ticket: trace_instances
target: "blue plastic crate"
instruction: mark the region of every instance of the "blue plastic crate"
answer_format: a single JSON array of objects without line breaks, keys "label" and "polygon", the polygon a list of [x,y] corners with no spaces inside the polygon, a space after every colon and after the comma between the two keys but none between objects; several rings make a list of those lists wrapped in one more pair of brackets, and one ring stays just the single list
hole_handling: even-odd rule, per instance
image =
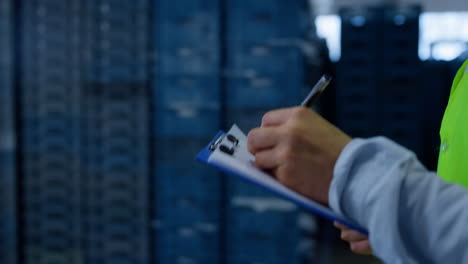
[{"label": "blue plastic crate", "polygon": [[257,212],[253,210],[238,208],[234,210],[231,206],[228,212],[226,237],[228,241],[227,250],[228,254],[233,255],[239,255],[262,256],[266,258],[270,256],[280,259],[284,257],[293,257],[299,253],[299,246],[301,238],[301,232],[297,224],[298,215],[297,210],[287,211],[273,211]]},{"label": "blue plastic crate", "polygon": [[[0,147],[0,167],[2,172],[0,175],[0,181],[3,181],[5,185],[1,186],[13,185],[15,181],[16,165],[15,149],[1,149]],[[14,188],[5,188],[5,190],[3,193],[7,194],[10,193],[14,193]]]},{"label": "blue plastic crate", "polygon": [[219,207],[221,206],[220,197],[213,195],[213,193],[200,197],[200,195],[194,194],[173,193],[169,194],[164,193],[156,194],[155,201],[155,205],[156,219],[162,223],[164,227],[184,226],[193,223],[212,225],[218,225],[220,218],[220,211]]},{"label": "blue plastic crate", "polygon": [[182,199],[176,200],[172,198],[160,198],[155,200],[157,204],[155,208],[156,215],[155,219],[161,228],[172,228],[196,225],[208,227],[216,230],[219,226],[220,220],[219,203],[210,203],[187,199]]},{"label": "blue plastic crate", "polygon": [[175,43],[166,44],[171,47],[160,51],[160,53],[156,67],[158,73],[166,75],[173,74],[192,74],[203,75],[210,74],[215,76],[219,75],[220,61],[219,56],[216,55],[215,51],[217,47],[216,45],[209,46],[201,41],[205,38],[201,37],[199,41],[200,48],[193,47],[194,43],[192,42],[187,42],[181,44]]},{"label": "blue plastic crate", "polygon": [[276,195],[254,184],[245,181],[237,177],[234,177],[230,175],[224,175],[223,173],[223,177],[229,177],[227,178],[228,190],[228,194],[231,196],[241,196],[262,197],[277,197]]},{"label": "blue plastic crate", "polygon": [[[150,231],[149,227],[145,225],[145,222],[140,215],[134,215],[132,222],[112,222],[106,219],[109,217],[104,210],[104,214],[100,216],[96,216],[88,222],[88,227],[87,231],[90,232],[86,249],[87,250],[86,254],[93,258],[101,258],[114,262],[111,260],[126,259],[133,259],[132,263],[139,262],[144,262],[146,263],[148,255],[148,241],[149,237],[148,232]],[[127,226],[131,228],[124,228]],[[127,231],[133,231],[130,233]]]},{"label": "blue plastic crate", "polygon": [[273,108],[227,108],[226,110],[225,117],[227,124],[237,124],[242,131],[247,134],[251,129],[261,126],[262,117],[269,111],[273,110]]},{"label": "blue plastic crate", "polygon": [[245,44],[241,42],[242,43],[231,43],[227,60],[228,73],[235,76],[239,74],[256,75],[260,74],[283,75],[286,73],[299,75],[299,77],[295,77],[300,79],[303,72],[304,61],[304,57],[299,47],[276,47],[272,45],[254,42]]},{"label": "blue plastic crate", "polygon": [[218,172],[205,166],[191,162],[186,165],[175,163],[160,163],[156,164],[155,187],[159,195],[168,197],[170,196],[174,197],[181,196],[197,197],[204,200],[218,200],[220,196],[221,181],[221,177]]},{"label": "blue plastic crate", "polygon": [[155,157],[157,162],[168,163],[178,163],[195,162],[195,157],[202,149],[208,145],[212,138],[215,134],[205,137],[174,137],[176,136],[158,137],[156,138],[154,147],[155,149]]},{"label": "blue plastic crate", "polygon": [[276,256],[274,256],[274,252],[270,254],[264,254],[246,255],[232,254],[228,255],[229,263],[236,264],[282,264],[286,263],[295,264],[301,264],[305,262],[300,258],[298,258],[294,256],[284,256],[280,258]]},{"label": "blue plastic crate", "polygon": [[186,105],[197,107],[210,108],[216,109],[220,107],[221,89],[219,79],[215,76],[205,76],[183,75],[175,75],[158,78],[156,79],[154,85],[154,102],[157,108],[165,108],[169,107],[173,108]]},{"label": "blue plastic crate", "polygon": [[158,0],[155,5],[157,17],[155,18],[161,23],[179,23],[182,25],[190,25],[194,22],[198,21],[202,21],[213,22],[220,12],[220,0],[183,0],[176,3],[172,1],[168,0]]},{"label": "blue plastic crate", "polygon": [[0,228],[0,237],[3,241],[0,245],[0,262],[16,264],[17,236],[16,231],[17,227],[16,225],[17,221],[16,216],[16,195],[15,191],[16,179],[15,168],[16,166],[15,153],[13,149],[1,149],[0,152],[0,195],[0,218],[3,224]]},{"label": "blue plastic crate", "polygon": [[227,211],[229,226],[228,234],[233,237],[239,238],[248,233],[260,233],[259,238],[261,238],[261,234],[268,236],[275,236],[280,234],[279,227],[282,226],[287,226],[291,227],[291,230],[286,230],[283,236],[296,238],[300,234],[298,224],[299,214],[299,208],[291,202],[282,199],[278,197],[267,197],[231,196],[229,202],[228,213]]},{"label": "blue plastic crate", "polygon": [[218,255],[216,253],[212,253],[211,255],[207,253],[206,255],[201,257],[197,256],[193,257],[194,256],[186,256],[182,254],[180,255],[170,255],[163,253],[155,253],[157,254],[156,259],[156,263],[162,263],[183,264],[216,264],[221,263],[220,258],[216,256]]},{"label": "blue plastic crate", "polygon": [[157,257],[163,258],[166,256],[184,256],[199,260],[204,259],[212,261],[216,259],[219,260],[220,254],[220,245],[221,247],[220,235],[217,229],[211,228],[207,228],[196,224],[192,226],[181,226],[177,228],[168,228],[157,230],[155,240]]},{"label": "blue plastic crate", "polygon": [[253,1],[228,1],[226,7],[229,11],[228,22],[228,40],[231,41],[237,39],[254,39],[261,40],[267,38],[301,38],[306,28],[307,23],[306,16],[306,1],[288,1],[290,2],[279,1],[259,0]]},{"label": "blue plastic crate", "polygon": [[[214,74],[219,71],[220,56],[219,51],[220,42],[219,35],[220,22],[219,13],[219,1],[208,1],[204,0],[188,1],[184,4],[164,0],[162,1],[157,1],[155,6],[156,10],[156,49],[158,52],[158,59],[156,65],[158,71],[164,74],[184,73],[197,74]],[[178,32],[178,34],[173,34],[173,32]]]},{"label": "blue plastic crate", "polygon": [[118,167],[119,168],[123,168],[124,172],[128,173],[130,172],[125,170],[126,168],[130,168],[137,164],[137,159],[140,157],[144,159],[147,153],[133,153],[129,149],[127,153],[104,153],[105,157],[102,161],[102,168],[105,170],[114,170]]},{"label": "blue plastic crate", "polygon": [[[158,53],[156,64],[156,72],[165,75],[184,74],[207,75],[219,75],[220,62],[219,47],[219,40],[214,38],[218,32],[214,32],[210,35],[207,33],[189,37],[193,34],[191,29],[186,34],[182,33],[188,30],[179,30],[171,29],[163,36],[167,36],[167,39],[160,40],[159,46],[157,47]],[[168,32],[179,32],[179,34],[173,34]]]},{"label": "blue plastic crate", "polygon": [[[276,108],[282,106],[287,106],[296,105],[300,103],[304,89],[305,84],[303,82],[302,75],[296,75],[293,73],[289,75],[265,75],[252,78],[234,78],[229,80],[226,89],[226,106],[232,108]],[[255,100],[247,99],[249,98],[255,98]]]},{"label": "blue plastic crate", "polygon": [[[136,152],[132,157],[133,162],[129,163],[113,163],[105,161],[104,162],[102,167],[103,171],[106,175],[114,175],[115,181],[117,185],[119,184],[128,183],[129,186],[134,186],[131,188],[137,188],[137,190],[145,189],[141,187],[146,185],[146,179],[148,172],[148,164],[149,160],[148,153],[143,152]],[[108,182],[113,183],[113,178],[110,178]],[[104,154],[104,156],[108,156],[110,154]]]},{"label": "blue plastic crate", "polygon": [[[0,247],[0,251],[2,252],[2,256],[0,258],[5,257],[6,257],[6,259],[13,257],[15,253],[16,247],[15,242],[16,244],[16,227],[17,227],[16,223],[17,221],[15,216],[6,214],[3,211],[0,215],[3,223],[1,227],[0,228],[0,237],[2,237],[2,247]],[[7,263],[13,263],[11,262],[4,262]]]},{"label": "blue plastic crate", "polygon": [[178,136],[182,137],[184,136],[188,137],[189,136],[200,137],[204,136],[208,137],[214,135],[220,128],[220,111],[215,109],[209,109],[187,105],[181,105],[174,109],[156,109],[155,132],[159,137],[170,136]]}]

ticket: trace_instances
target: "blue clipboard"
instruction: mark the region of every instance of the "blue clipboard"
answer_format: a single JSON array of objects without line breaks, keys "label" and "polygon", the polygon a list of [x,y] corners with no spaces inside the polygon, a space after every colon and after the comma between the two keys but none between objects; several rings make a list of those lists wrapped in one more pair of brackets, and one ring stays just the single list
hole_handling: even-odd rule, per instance
[{"label": "blue clipboard", "polygon": [[196,160],[214,168],[231,176],[237,177],[245,181],[256,185],[298,205],[303,208],[326,219],[338,222],[365,235],[368,235],[368,231],[351,221],[334,212],[330,209],[295,192],[289,189],[272,178],[272,177],[249,164],[247,160],[233,156],[237,152],[245,152],[244,155],[252,155],[247,151],[246,144],[246,136],[234,125],[232,129],[227,133],[223,131],[219,131],[206,147],[201,150],[196,156]]}]

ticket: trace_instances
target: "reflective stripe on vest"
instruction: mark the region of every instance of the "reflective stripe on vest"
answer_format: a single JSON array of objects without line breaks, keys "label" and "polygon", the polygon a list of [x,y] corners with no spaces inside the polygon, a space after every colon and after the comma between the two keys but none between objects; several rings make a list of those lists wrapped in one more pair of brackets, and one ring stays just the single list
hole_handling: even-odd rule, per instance
[{"label": "reflective stripe on vest", "polygon": [[468,188],[468,67],[468,62],[467,60],[458,72],[453,83],[449,101],[443,119],[440,132],[441,143],[438,167],[438,174],[446,181],[460,184]]}]

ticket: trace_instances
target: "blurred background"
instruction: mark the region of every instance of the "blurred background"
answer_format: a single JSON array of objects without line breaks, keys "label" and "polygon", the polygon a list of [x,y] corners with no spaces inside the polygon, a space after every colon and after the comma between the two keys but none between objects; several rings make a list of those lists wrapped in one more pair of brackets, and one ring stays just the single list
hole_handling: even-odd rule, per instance
[{"label": "blurred background", "polygon": [[466,0],[386,0],[0,0],[0,264],[111,263],[127,264],[153,263],[186,264],[230,263],[234,264],[379,263],[375,258],[354,256],[328,221],[316,218],[292,204],[237,179],[226,177],[194,161],[195,155],[220,128],[226,129],[235,122],[246,132],[259,124],[262,114],[274,108],[297,105],[308,90],[324,72],[336,77],[332,86],[323,95],[317,108],[325,117],[354,137],[387,136],[413,150],[429,169],[435,169],[439,145],[438,130],[456,70],[468,56],[468,5]]}]

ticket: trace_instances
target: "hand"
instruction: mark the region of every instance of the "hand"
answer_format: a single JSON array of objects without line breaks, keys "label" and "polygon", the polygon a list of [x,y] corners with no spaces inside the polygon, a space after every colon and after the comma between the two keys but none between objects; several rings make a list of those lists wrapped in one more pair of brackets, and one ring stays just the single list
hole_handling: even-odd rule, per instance
[{"label": "hand", "polygon": [[372,250],[368,237],[348,228],[336,222],[335,221],[334,226],[341,230],[341,239],[348,242],[350,246],[351,251],[352,251],[357,254],[365,255],[369,255],[372,254]]},{"label": "hand", "polygon": [[315,112],[304,107],[297,107],[273,111],[265,114],[262,120],[262,127],[254,129],[248,134],[248,147],[250,152],[254,154],[256,159],[255,163],[259,168],[272,171],[275,178],[283,184],[307,197],[324,204],[328,205],[328,194],[335,164],[343,148],[350,142],[351,138],[325,120]]}]

